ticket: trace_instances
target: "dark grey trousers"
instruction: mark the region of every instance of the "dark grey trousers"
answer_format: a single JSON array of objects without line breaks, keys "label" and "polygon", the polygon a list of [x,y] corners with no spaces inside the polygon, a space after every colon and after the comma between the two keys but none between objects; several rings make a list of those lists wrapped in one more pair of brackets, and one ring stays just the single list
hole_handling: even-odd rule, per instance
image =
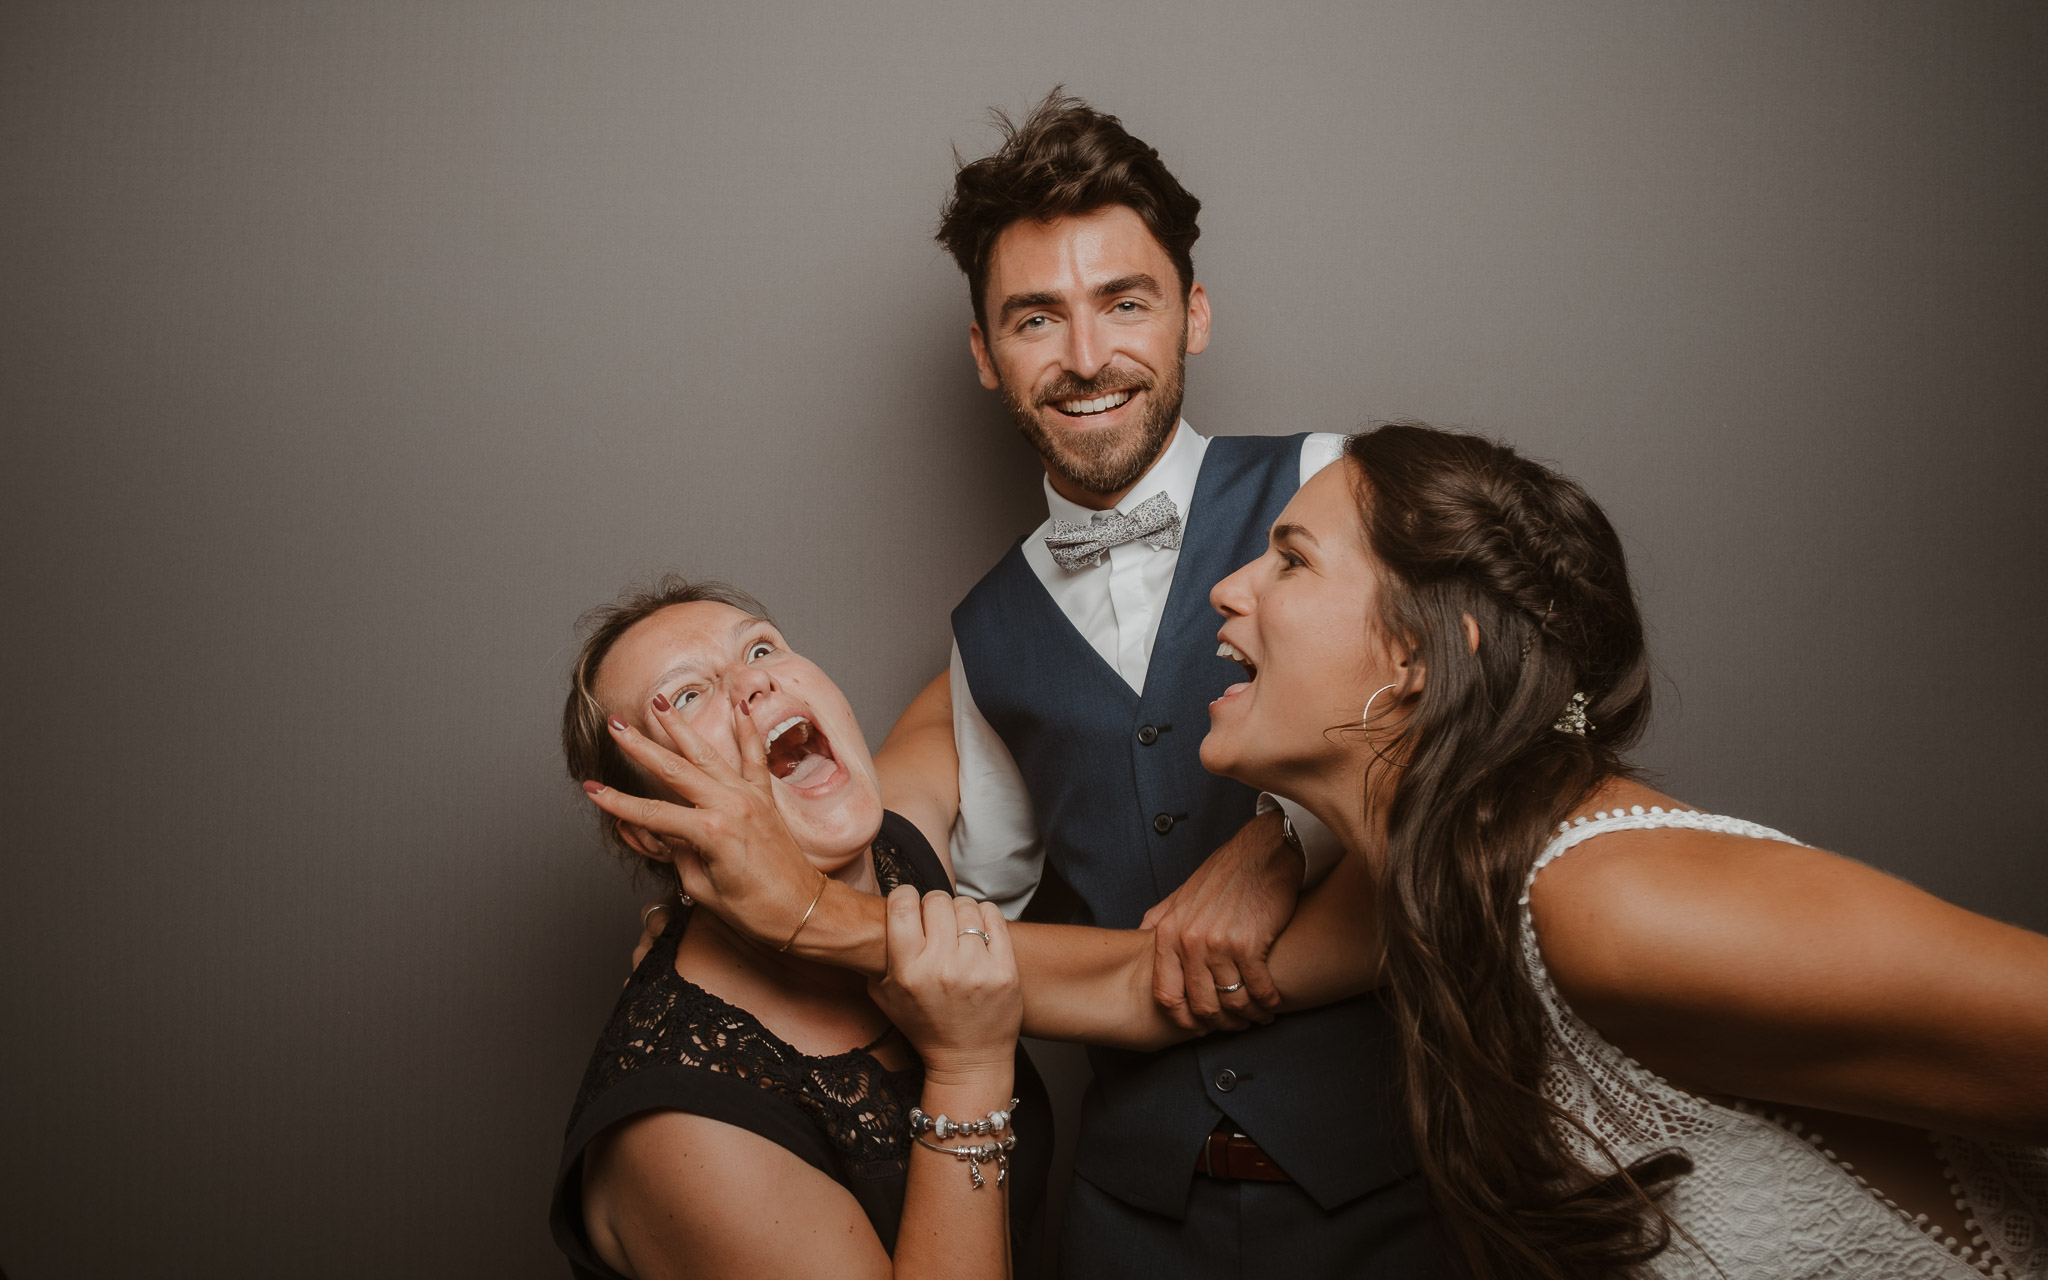
[{"label": "dark grey trousers", "polygon": [[1452,1275],[1427,1210],[1420,1179],[1397,1181],[1327,1213],[1295,1184],[1194,1178],[1185,1222],[1131,1207],[1076,1175],[1069,1194],[1061,1250],[1061,1280],[1128,1280],[1146,1277],[1213,1280],[1432,1280]]}]

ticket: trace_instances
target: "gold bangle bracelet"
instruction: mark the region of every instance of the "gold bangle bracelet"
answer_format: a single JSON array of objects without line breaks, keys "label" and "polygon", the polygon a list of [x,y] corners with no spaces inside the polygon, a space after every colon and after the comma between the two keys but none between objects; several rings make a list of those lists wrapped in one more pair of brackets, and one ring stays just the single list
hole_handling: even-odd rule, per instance
[{"label": "gold bangle bracelet", "polygon": [[821,881],[819,890],[794,931],[779,950],[779,954],[788,952],[810,920],[823,896],[826,889],[830,882],[830,877],[820,872]]}]

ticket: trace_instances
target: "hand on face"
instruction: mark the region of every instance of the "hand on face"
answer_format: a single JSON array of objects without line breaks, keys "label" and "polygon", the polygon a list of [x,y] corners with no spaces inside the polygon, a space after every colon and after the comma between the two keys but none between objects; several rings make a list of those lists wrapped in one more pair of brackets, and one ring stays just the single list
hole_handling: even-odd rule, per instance
[{"label": "hand on face", "polygon": [[672,752],[615,717],[608,723],[618,748],[664,790],[684,803],[632,796],[588,781],[583,786],[592,801],[621,822],[623,833],[644,853],[659,857],[654,845],[671,854],[683,891],[762,944],[780,946],[794,921],[801,918],[821,885],[822,872],[806,856],[778,808],[765,739],[749,714],[738,716],[739,768],[733,766],[684,723],[672,705],[656,710],[656,722],[678,749]]},{"label": "hand on face", "polygon": [[593,679],[594,693],[611,714],[612,740],[643,776],[650,799],[600,789],[591,799],[621,821],[620,833],[644,855],[675,862],[685,890],[742,930],[780,946],[792,923],[787,898],[800,892],[799,915],[818,888],[818,873],[848,865],[864,851],[881,823],[881,805],[872,765],[850,707],[823,671],[792,651],[772,625],[725,604],[698,602],[665,608],[630,627],[607,653]]},{"label": "hand on face", "polygon": [[873,1000],[914,1046],[926,1065],[927,1077],[967,1077],[989,1070],[1005,1070],[1012,1062],[1023,1011],[1021,987],[1006,922],[995,906],[935,891],[920,898],[911,886],[899,886],[888,898],[886,931],[888,966],[885,977],[868,983]]}]

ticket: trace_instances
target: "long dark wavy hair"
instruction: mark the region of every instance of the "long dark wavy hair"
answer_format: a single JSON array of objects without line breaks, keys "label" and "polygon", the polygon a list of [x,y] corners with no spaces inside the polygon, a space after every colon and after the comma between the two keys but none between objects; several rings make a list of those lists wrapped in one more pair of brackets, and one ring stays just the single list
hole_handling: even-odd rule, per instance
[{"label": "long dark wavy hair", "polygon": [[[1519,900],[1534,860],[1552,833],[1608,778],[1634,775],[1621,754],[1641,736],[1650,713],[1652,672],[1619,537],[1599,507],[1575,481],[1482,437],[1398,422],[1350,437],[1345,452],[1367,541],[1381,568],[1377,629],[1421,656],[1428,676],[1395,740],[1381,740],[1376,793],[1390,793],[1380,905],[1391,1007],[1401,1035],[1404,1101],[1428,1187],[1453,1254],[1473,1277],[1626,1277],[1669,1245],[1673,1226],[1656,1201],[1692,1165],[1676,1150],[1622,1167],[1588,1167],[1572,1150],[1576,1121],[1543,1096],[1544,1015],[1519,960]],[[1584,735],[1554,728],[1576,692],[1588,695]],[[1469,642],[1465,618],[1478,626],[1477,650]]]}]

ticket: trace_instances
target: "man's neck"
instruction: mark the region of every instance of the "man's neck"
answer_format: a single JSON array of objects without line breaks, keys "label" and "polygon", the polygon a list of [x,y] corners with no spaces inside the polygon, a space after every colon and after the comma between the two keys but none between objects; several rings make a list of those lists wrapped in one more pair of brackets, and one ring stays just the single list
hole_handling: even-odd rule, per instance
[{"label": "man's neck", "polygon": [[[1046,472],[1049,485],[1062,497],[1078,506],[1094,510],[1111,510],[1142,482],[1142,475],[1130,485],[1110,493],[1100,493],[1082,488],[1046,463]],[[1165,451],[1163,447],[1147,467],[1147,473],[1155,466]]]}]

